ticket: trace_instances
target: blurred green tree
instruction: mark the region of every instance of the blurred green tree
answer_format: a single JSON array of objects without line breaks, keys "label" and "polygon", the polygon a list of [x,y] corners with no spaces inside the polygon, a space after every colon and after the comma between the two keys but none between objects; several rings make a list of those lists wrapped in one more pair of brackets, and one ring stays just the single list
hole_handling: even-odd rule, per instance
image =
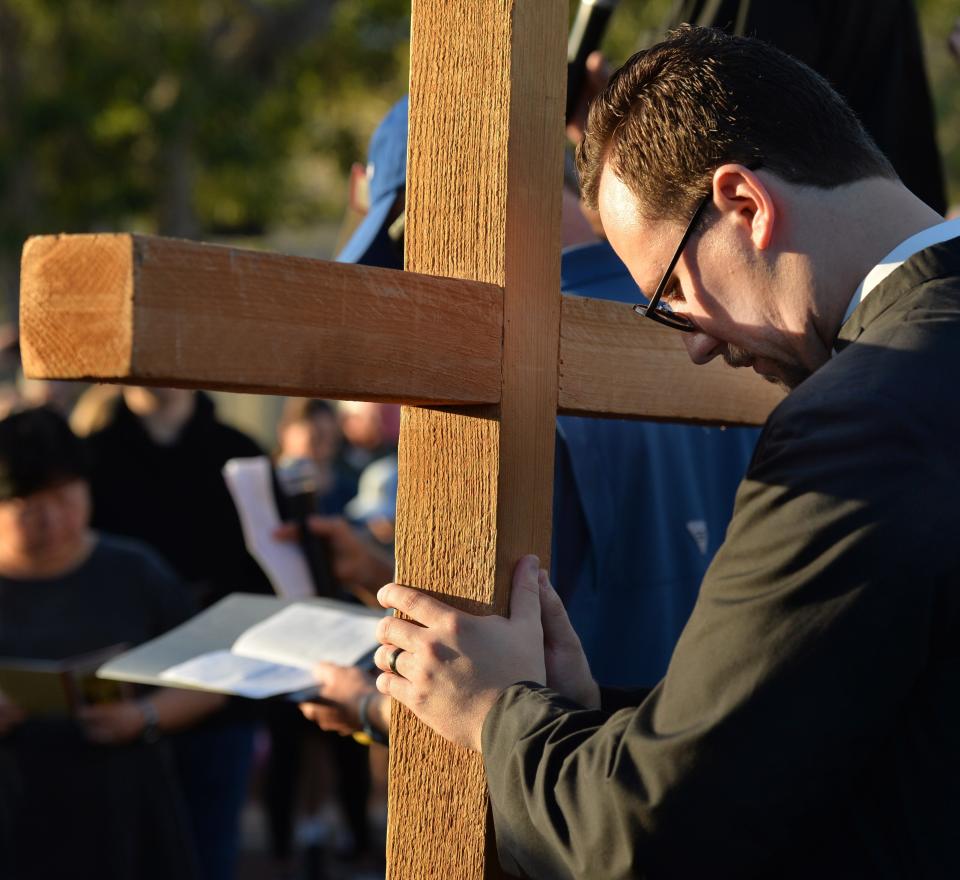
[{"label": "blurred green tree", "polygon": [[0,272],[7,291],[15,290],[17,257],[25,237],[31,233],[133,228],[178,236],[257,233],[274,224],[302,225],[341,209],[342,192],[323,178],[342,180],[349,163],[361,155],[375,122],[407,85],[409,0],[106,0],[0,0]]}]

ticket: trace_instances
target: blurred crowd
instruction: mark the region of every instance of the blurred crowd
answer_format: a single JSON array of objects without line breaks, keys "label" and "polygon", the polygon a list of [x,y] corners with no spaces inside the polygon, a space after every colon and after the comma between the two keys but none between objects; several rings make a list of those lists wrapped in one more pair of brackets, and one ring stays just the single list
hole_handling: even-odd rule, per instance
[{"label": "blurred crowd", "polygon": [[[297,491],[308,490],[313,540],[322,545],[334,578],[327,594],[348,602],[374,604],[375,589],[391,577],[400,407],[387,404],[288,399],[275,426],[275,448],[263,451],[255,440],[219,419],[211,396],[191,390],[32,382],[20,373],[16,333],[4,327],[0,366],[0,662],[60,661],[141,643],[173,627],[232,592],[273,593],[270,583],[245,548],[238,516],[220,471],[227,459],[268,454],[274,461],[278,506],[285,510],[285,475],[297,474]],[[180,877],[185,878],[383,876],[386,753],[378,707],[364,700],[364,724],[356,713],[373,680],[364,669],[326,669],[332,692],[349,691],[339,709],[274,701],[249,701],[190,691],[117,686],[61,715],[28,711],[0,691],[0,877]],[[254,837],[261,853],[256,874],[243,866]],[[298,538],[294,527],[279,538]]]},{"label": "blurred crowd", "polygon": [[[317,592],[376,607],[375,590],[392,577],[400,413],[396,405],[299,399],[285,400],[270,450],[218,418],[212,397],[190,390],[30,381],[22,375],[16,327],[0,325],[0,664],[87,656],[152,639],[232,592],[272,593],[270,582],[246,550],[237,513],[220,472],[227,459],[268,454],[274,462],[278,503],[288,514],[307,497],[308,531],[330,570]],[[257,832],[266,864],[259,877],[382,876],[388,702],[377,693],[368,670],[324,665],[315,671],[327,703],[258,703],[181,690],[116,688],[59,716],[39,715],[0,693],[0,877],[20,880],[51,877],[225,880],[244,876],[243,845]],[[555,497],[571,502],[555,510],[558,567],[581,578],[566,591],[594,668],[612,675],[627,668],[619,648],[630,649],[630,671],[658,681],[729,514],[734,489],[752,448],[753,436],[651,425],[565,420],[561,425]],[[881,46],[888,19],[881,4],[844,4],[850,30],[831,25],[828,35],[795,25],[801,4],[678,2],[676,20],[749,22],[749,28],[810,62],[836,59],[839,69],[825,71],[840,86],[850,45],[870,46],[863,25],[873,21],[880,65],[859,64],[846,92],[904,177],[931,205],[942,211],[946,203],[925,82],[907,95],[904,58],[922,70],[914,15]],[[401,264],[408,108],[401,100],[375,134],[366,166],[356,165],[358,229],[339,259],[395,268]],[[565,292],[608,298],[638,294],[579,206],[575,184],[564,196]],[[629,530],[643,522],[663,556],[650,561]],[[602,58],[591,57],[590,75],[605,81]],[[282,540],[303,540],[292,525],[277,533]],[[602,552],[587,546],[590,534],[603,538]],[[878,71],[889,73],[889,89],[878,87]],[[617,636],[618,625],[629,625],[633,639]],[[645,463],[666,465],[648,474]],[[831,40],[841,49],[821,52]]]}]

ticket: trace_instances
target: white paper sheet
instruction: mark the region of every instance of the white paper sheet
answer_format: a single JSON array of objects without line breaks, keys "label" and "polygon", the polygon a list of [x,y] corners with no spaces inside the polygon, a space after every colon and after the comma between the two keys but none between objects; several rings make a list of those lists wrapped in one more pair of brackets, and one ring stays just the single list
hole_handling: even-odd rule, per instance
[{"label": "white paper sheet", "polygon": [[299,544],[295,542],[281,542],[272,537],[274,531],[281,523],[273,494],[270,460],[265,456],[250,458],[238,458],[227,461],[223,469],[224,478],[237,508],[247,548],[264,570],[277,594],[286,598],[303,598],[314,594],[311,576]]},{"label": "white paper sheet", "polygon": [[315,684],[311,673],[304,669],[240,656],[228,651],[221,650],[203,654],[161,672],[160,678],[174,684],[191,685],[257,699],[308,689]]},{"label": "white paper sheet", "polygon": [[244,632],[233,644],[232,651],[237,654],[271,662],[309,669],[318,662],[326,661],[344,665],[352,665],[377,645],[376,630],[380,618],[361,613],[343,612],[330,608],[298,603],[294,603]]}]

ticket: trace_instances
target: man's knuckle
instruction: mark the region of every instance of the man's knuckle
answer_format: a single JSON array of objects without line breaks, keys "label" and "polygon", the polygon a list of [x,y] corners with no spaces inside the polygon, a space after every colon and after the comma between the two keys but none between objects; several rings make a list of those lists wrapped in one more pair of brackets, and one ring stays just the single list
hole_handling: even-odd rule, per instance
[{"label": "man's knuckle", "polygon": [[404,593],[402,610],[411,617],[415,617],[417,609],[422,607],[423,601],[423,597],[421,593],[415,590],[411,590]]}]

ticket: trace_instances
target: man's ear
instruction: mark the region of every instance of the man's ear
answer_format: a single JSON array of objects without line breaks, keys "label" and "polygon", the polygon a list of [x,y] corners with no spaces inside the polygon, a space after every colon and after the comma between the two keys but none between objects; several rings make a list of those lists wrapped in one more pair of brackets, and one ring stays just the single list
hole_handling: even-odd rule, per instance
[{"label": "man's ear", "polygon": [[349,205],[351,210],[364,217],[369,212],[369,185],[366,167],[359,163],[353,163],[350,173],[349,182]]},{"label": "man's ear", "polygon": [[713,190],[714,204],[721,213],[727,215],[743,228],[757,249],[764,250],[770,245],[776,218],[776,209],[771,193],[754,171],[742,165],[730,163],[722,166],[715,171],[713,177]]}]

